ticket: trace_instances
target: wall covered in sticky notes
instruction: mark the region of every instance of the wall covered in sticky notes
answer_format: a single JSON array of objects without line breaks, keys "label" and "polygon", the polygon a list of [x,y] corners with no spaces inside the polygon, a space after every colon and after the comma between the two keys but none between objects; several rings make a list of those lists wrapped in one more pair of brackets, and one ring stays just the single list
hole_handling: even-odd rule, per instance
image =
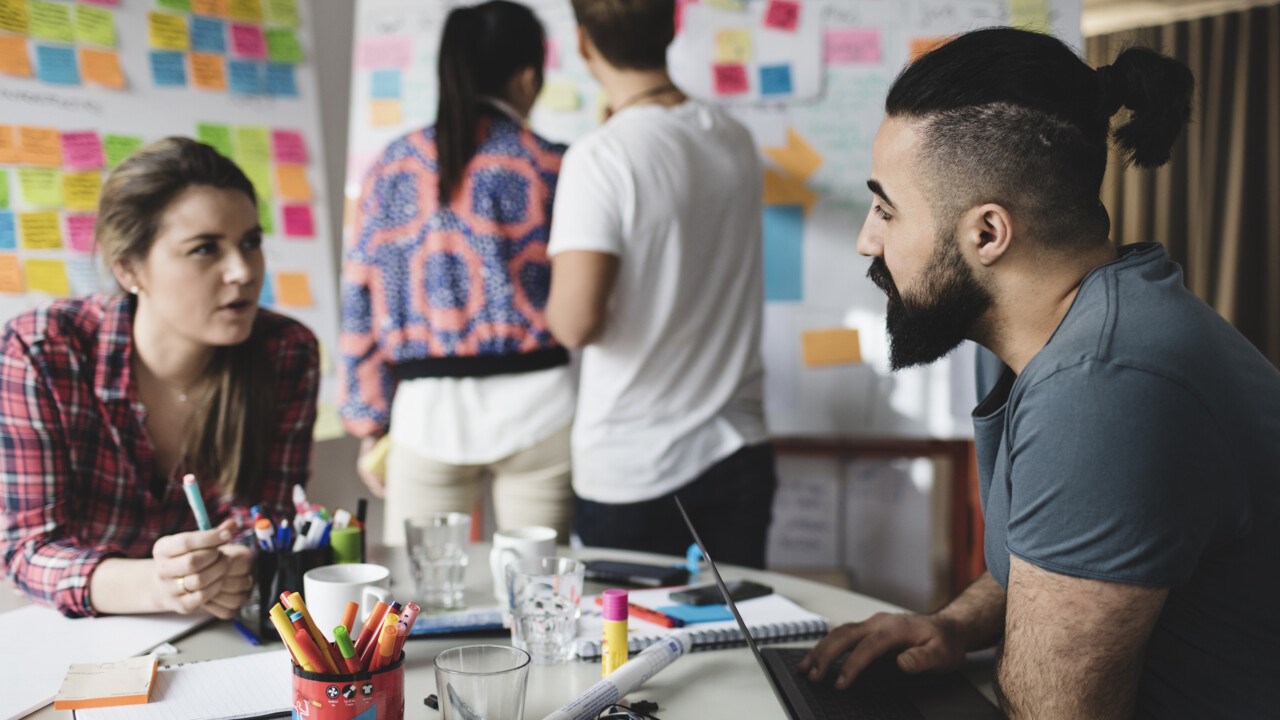
[{"label": "wall covered in sticky notes", "polygon": [[[101,192],[110,172],[143,144],[172,134],[199,138],[237,162],[257,190],[269,278],[261,303],[305,322],[327,346],[337,340],[336,274],[329,249],[331,233],[324,204],[324,161],[314,67],[308,61],[312,48],[309,15],[316,5],[298,0],[136,0],[81,2],[66,0],[0,0],[0,253],[0,321],[50,299],[117,289],[95,254],[94,229]],[[330,375],[322,384],[322,398],[331,403],[336,392]]]},{"label": "wall covered in sticky notes", "polygon": [[[962,436],[972,434],[969,413],[973,404],[972,347],[965,347],[931,367],[889,372],[884,295],[865,278],[869,261],[856,253],[856,234],[869,210],[870,149],[891,81],[911,58],[957,33],[990,25],[1010,24],[1047,30],[1080,48],[1080,0],[676,0],[677,37],[668,50],[668,64],[675,83],[698,100],[723,106],[750,130],[764,166],[763,258],[766,305],[763,348],[766,371],[765,404],[770,431],[777,435]],[[358,0],[345,198],[353,205],[367,170],[390,140],[433,123],[438,99],[436,53],[445,16],[460,0],[409,3],[402,0]],[[607,101],[577,54],[576,25],[569,0],[525,0],[547,28],[545,83],[530,125],[546,138],[569,144],[599,126]]]}]

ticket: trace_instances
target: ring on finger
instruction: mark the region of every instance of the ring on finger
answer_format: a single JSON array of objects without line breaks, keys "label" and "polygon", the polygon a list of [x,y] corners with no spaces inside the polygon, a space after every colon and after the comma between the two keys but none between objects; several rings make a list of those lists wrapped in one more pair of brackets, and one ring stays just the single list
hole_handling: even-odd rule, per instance
[{"label": "ring on finger", "polygon": [[184,575],[177,579],[177,583],[179,590],[179,594],[187,594],[191,592],[187,587],[185,582],[188,576]]}]

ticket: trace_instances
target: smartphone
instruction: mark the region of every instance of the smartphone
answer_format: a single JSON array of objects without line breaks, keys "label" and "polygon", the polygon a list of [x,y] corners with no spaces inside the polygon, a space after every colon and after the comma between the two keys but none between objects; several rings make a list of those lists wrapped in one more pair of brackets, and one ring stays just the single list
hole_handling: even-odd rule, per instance
[{"label": "smartphone", "polygon": [[682,567],[661,566],[627,562],[598,560],[585,562],[585,578],[597,582],[649,587],[660,587],[680,585],[688,581],[688,571]]},{"label": "smartphone", "polygon": [[[725,599],[716,584],[698,586],[671,593],[670,597],[672,601],[688,605],[700,605],[723,604]],[[730,596],[735,603],[754,598],[772,594],[772,588],[749,580],[734,580],[726,583]]]}]

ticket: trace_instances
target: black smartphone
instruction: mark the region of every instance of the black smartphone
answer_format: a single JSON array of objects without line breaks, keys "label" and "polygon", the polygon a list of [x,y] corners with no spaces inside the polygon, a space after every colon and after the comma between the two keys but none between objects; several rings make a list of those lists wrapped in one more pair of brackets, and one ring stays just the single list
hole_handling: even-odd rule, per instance
[{"label": "black smartphone", "polygon": [[[700,605],[723,604],[725,599],[716,584],[698,586],[671,593],[670,597],[672,601],[688,605]],[[772,594],[772,588],[749,580],[733,580],[725,583],[730,595],[735,603],[754,598]]]},{"label": "black smartphone", "polygon": [[585,578],[596,582],[649,587],[660,587],[680,585],[688,581],[688,571],[682,567],[661,566],[627,562],[598,560],[585,562]]}]

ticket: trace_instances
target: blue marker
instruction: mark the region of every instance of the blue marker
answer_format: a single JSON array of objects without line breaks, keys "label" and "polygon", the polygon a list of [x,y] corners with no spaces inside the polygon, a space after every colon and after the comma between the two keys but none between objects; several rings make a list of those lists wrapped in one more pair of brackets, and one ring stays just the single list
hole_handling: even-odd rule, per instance
[{"label": "blue marker", "polygon": [[189,504],[197,521],[198,526],[201,531],[206,531],[212,528],[195,476],[191,474],[186,474],[183,479],[183,488]]}]

